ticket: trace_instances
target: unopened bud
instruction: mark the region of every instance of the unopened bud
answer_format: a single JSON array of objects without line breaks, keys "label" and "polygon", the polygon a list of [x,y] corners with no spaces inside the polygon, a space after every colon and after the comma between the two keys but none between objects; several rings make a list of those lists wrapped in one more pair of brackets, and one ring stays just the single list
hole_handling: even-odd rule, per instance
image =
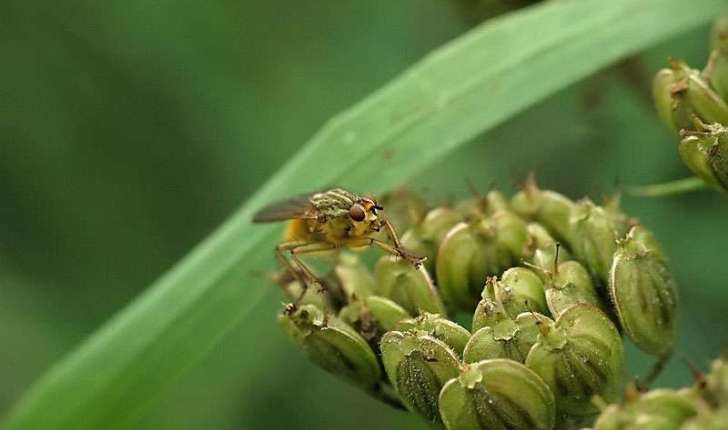
[{"label": "unopened bud", "polygon": [[588,415],[598,411],[592,403],[592,396],[599,396],[609,402],[616,399],[624,368],[624,359],[622,339],[614,325],[604,313],[594,306],[582,304],[573,306],[562,313],[554,323],[549,320],[542,322],[539,327],[540,333],[537,342],[530,351],[526,360],[526,366],[532,369],[544,380],[554,393],[559,411],[567,415],[578,416]]},{"label": "unopened bud", "polygon": [[711,86],[724,100],[728,102],[728,16],[724,16],[716,19],[711,32],[710,46],[712,51],[710,61],[704,73],[709,81]]},{"label": "unopened bud", "polygon": [[728,50],[724,51],[718,50],[717,49],[712,51],[709,61],[704,73],[704,77],[709,83],[711,87],[724,101],[728,99]]},{"label": "unopened bud", "polygon": [[440,391],[448,380],[458,377],[460,364],[457,355],[443,342],[423,333],[414,330],[405,332],[392,331],[385,334],[382,339],[380,346],[382,354],[382,359],[388,378],[408,410],[421,416],[430,424],[439,428],[443,427],[439,412],[439,399]]},{"label": "unopened bud", "polygon": [[691,72],[688,76],[687,86],[684,91],[687,103],[693,108],[697,117],[705,123],[715,123],[728,124],[728,106],[724,100],[710,88],[707,82],[697,73]]},{"label": "unopened bud", "polygon": [[384,332],[364,302],[356,298],[341,309],[338,314],[339,320],[356,330],[367,342],[371,342],[380,336]]},{"label": "unopened bud", "polygon": [[712,90],[699,71],[690,68],[683,62],[672,62],[671,69],[663,69],[657,74],[653,83],[653,94],[658,112],[665,123],[676,132],[682,129],[693,129],[694,122],[692,118],[695,116],[705,123],[728,123],[728,105]]},{"label": "unopened bud", "polygon": [[396,329],[400,321],[410,318],[411,316],[406,310],[391,300],[387,298],[379,296],[371,296],[361,299],[355,297],[345,306],[340,310],[338,315],[339,319],[355,329],[362,337],[370,343],[377,340],[383,334],[388,331]]},{"label": "unopened bud", "polygon": [[547,319],[542,315],[538,316],[532,313],[523,313],[514,320],[509,318],[499,320],[491,326],[486,326],[476,331],[467,343],[463,353],[463,362],[471,363],[487,359],[498,358],[505,358],[524,363],[531,347],[537,342],[539,318]]},{"label": "unopened bud", "polygon": [[606,285],[608,279],[613,256],[617,248],[616,240],[620,235],[621,226],[616,225],[613,218],[601,207],[596,205],[588,199],[584,199],[578,204],[578,209],[574,211],[571,221],[576,237],[572,250],[579,260],[584,263],[586,267],[594,277]]},{"label": "unopened bud", "polygon": [[412,316],[403,308],[393,301],[385,297],[377,296],[369,296],[365,301],[370,313],[376,320],[385,332],[393,330],[398,326],[399,322]]},{"label": "unopened bud", "polygon": [[[511,319],[506,312],[502,304],[501,303],[489,298],[484,298],[479,301],[473,314],[472,331],[475,332],[484,327],[493,326],[498,322],[505,319]],[[495,278],[489,278],[489,282]]]},{"label": "unopened bud", "polygon": [[548,310],[544,293],[544,284],[540,277],[535,274],[532,270],[524,267],[514,267],[505,271],[499,281],[494,277],[488,280],[482,292],[482,297],[501,303],[505,310],[507,315],[513,318],[524,312],[535,311],[535,312],[546,313]]},{"label": "unopened bud", "polygon": [[728,364],[725,357],[713,360],[710,371],[704,378],[703,383],[697,383],[695,390],[698,395],[709,405],[714,408],[721,407],[728,410]]},{"label": "unopened bud", "polygon": [[484,280],[489,276],[493,276],[516,264],[527,239],[527,231],[525,222],[512,212],[499,212],[491,217],[477,221],[471,224],[463,223],[457,225],[450,231],[443,241],[438,252],[436,267],[438,284],[444,300],[454,308],[468,312],[472,311],[482,288]]},{"label": "unopened bud", "polygon": [[559,265],[556,272],[551,274],[549,281],[546,282],[546,290],[545,295],[549,310],[554,317],[558,317],[567,309],[576,304],[590,304],[604,310],[604,306],[593,284],[591,276],[581,263],[574,261],[567,261]]},{"label": "unopened bud", "polygon": [[436,339],[440,340],[446,344],[461,357],[463,351],[471,336],[469,331],[456,323],[444,318],[437,314],[433,314],[425,312],[418,317],[404,320],[399,323],[397,329],[399,331],[415,330],[426,333]]},{"label": "unopened bud", "polygon": [[435,263],[439,247],[444,238],[455,225],[463,221],[463,216],[457,211],[451,208],[443,207],[439,207],[434,209],[427,213],[425,217],[405,232],[401,239],[403,246],[414,254],[425,257],[424,266],[430,273],[434,273],[435,269]]},{"label": "unopened bud", "polygon": [[662,120],[665,125],[677,134],[683,128],[691,129],[693,122],[692,118],[693,112],[684,100],[682,96],[673,93],[673,86],[683,77],[674,70],[670,68],[666,68],[658,71],[653,80],[653,97],[658,115]]},{"label": "unopened bud", "polygon": [[[523,277],[517,284],[515,288],[497,280],[495,276],[487,279],[482,295],[473,315],[472,328],[473,332],[487,326],[493,327],[503,320],[513,320],[523,312],[539,311],[546,312],[545,299],[543,295],[543,284],[538,277],[535,281],[531,276]],[[528,300],[529,297],[535,297],[534,302],[537,306],[531,306]],[[525,270],[529,269],[519,268]]]},{"label": "unopened bud", "polygon": [[409,263],[394,256],[383,256],[375,266],[375,276],[379,294],[390,299],[401,306],[412,315],[416,315],[423,311],[445,314],[445,309],[428,273],[424,268],[416,269]]},{"label": "unopened bud", "polygon": [[637,399],[632,399],[623,404],[610,405],[606,410],[601,413],[594,425],[594,430],[632,430],[645,429],[668,430],[680,430],[689,419],[696,415],[696,410],[692,402],[683,392],[663,389],[657,389],[644,394],[638,394]]},{"label": "unopened bud", "polygon": [[406,231],[423,220],[429,209],[427,204],[421,194],[408,187],[399,187],[386,192],[380,199],[380,204],[386,208],[386,219],[399,231]]},{"label": "unopened bud", "polygon": [[537,185],[534,176],[530,175],[527,179],[521,191],[515,194],[511,200],[511,209],[515,212],[529,221],[536,221],[545,227],[554,238],[570,247],[574,239],[570,223],[570,217],[576,205],[573,201],[558,193],[548,190],[540,190]]},{"label": "unopened bud", "polygon": [[338,262],[334,267],[334,271],[338,279],[345,296],[347,302],[355,298],[363,299],[371,295],[375,288],[375,279],[371,272],[354,253],[342,252],[339,256]]},{"label": "unopened bud", "polygon": [[693,132],[683,132],[684,138],[680,143],[679,148],[681,157],[690,170],[714,189],[724,192],[728,190],[728,128],[718,124],[700,124],[701,130]]},{"label": "unopened bud", "polygon": [[[508,209],[508,203],[506,197],[499,191],[495,190],[491,190],[483,196],[479,195],[461,202],[456,205],[456,210],[462,214],[468,220],[475,220],[489,216],[501,211]],[[472,193],[478,193],[474,189]]]},{"label": "unopened bud", "polygon": [[[558,243],[543,226],[535,222],[528,224],[529,237],[524,254],[525,261],[542,270],[536,270],[535,273],[544,281],[546,281],[546,271],[553,271],[556,263]],[[574,259],[569,250],[560,245],[558,252],[558,262],[564,262]]]},{"label": "unopened bud", "polygon": [[653,355],[663,356],[671,351],[675,340],[677,326],[676,309],[677,301],[675,283],[667,267],[667,263],[659,253],[651,252],[649,246],[654,246],[655,239],[647,240],[649,232],[640,226],[634,226],[625,240],[621,242],[619,248],[615,254],[610,277],[610,294],[621,325],[626,335],[641,349]]},{"label": "unopened bud", "polygon": [[285,312],[278,316],[278,322],[284,331],[311,359],[323,369],[356,385],[367,391],[372,393],[377,391],[381,375],[380,366],[374,353],[365,340],[352,328],[333,316],[324,317],[323,311],[312,305],[297,306],[293,305],[288,305]]},{"label": "unopened bud", "polygon": [[681,425],[680,430],[726,430],[726,424],[728,421],[728,408],[722,408],[709,413],[699,414],[698,416],[688,421],[682,426]]},{"label": "unopened bud", "polygon": [[485,430],[518,429],[551,430],[555,424],[556,410],[554,396],[548,387],[538,375],[523,365],[514,361],[505,359],[491,359],[465,365],[457,378],[452,380],[444,387],[440,396],[440,409],[442,418],[448,430]]}]

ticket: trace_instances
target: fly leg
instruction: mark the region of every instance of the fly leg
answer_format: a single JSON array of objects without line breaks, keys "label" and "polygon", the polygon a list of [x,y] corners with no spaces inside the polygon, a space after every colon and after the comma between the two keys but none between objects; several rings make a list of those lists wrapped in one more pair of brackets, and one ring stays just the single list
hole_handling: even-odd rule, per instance
[{"label": "fly leg", "polygon": [[404,248],[398,238],[390,222],[386,220],[382,220],[382,224],[386,230],[387,234],[392,242],[393,246],[373,238],[371,242],[386,251],[399,256],[403,258],[410,263],[418,270],[425,259],[425,257],[416,256],[412,254]]},{"label": "fly leg", "polygon": [[[297,247],[305,246],[307,242],[292,241],[290,242],[284,242],[277,246],[275,250],[276,256],[281,262],[289,273],[302,285],[302,291],[294,301],[294,305],[299,303],[301,301],[307,290],[309,283],[315,281],[315,278],[310,270],[303,265],[300,260],[295,264],[300,268],[298,269],[294,268],[290,261],[284,256],[284,252],[288,251],[289,252]],[[308,279],[303,279],[305,274]]]},{"label": "fly leg", "polygon": [[[302,291],[290,307],[286,312],[293,312],[304,297],[310,284],[318,284],[321,288],[319,292],[324,293],[325,289],[322,282],[318,278],[303,262],[297,255],[332,250],[336,249],[336,245],[328,242],[313,242],[293,241],[283,243],[276,247],[276,255],[282,262],[288,271],[292,273],[302,285]],[[323,308],[324,318],[323,325],[326,326],[328,322],[328,313],[326,301],[324,299],[324,310]],[[288,252],[296,268],[294,268],[290,261],[284,256],[284,252]]]}]

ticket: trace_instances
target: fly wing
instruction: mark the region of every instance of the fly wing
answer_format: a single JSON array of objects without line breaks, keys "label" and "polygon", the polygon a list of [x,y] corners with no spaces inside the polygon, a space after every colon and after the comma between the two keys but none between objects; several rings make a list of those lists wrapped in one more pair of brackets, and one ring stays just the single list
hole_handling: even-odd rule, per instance
[{"label": "fly wing", "polygon": [[306,194],[295,197],[274,203],[260,210],[253,218],[253,222],[271,222],[295,219],[316,219],[318,215],[318,211],[313,205],[310,200],[311,194]]}]

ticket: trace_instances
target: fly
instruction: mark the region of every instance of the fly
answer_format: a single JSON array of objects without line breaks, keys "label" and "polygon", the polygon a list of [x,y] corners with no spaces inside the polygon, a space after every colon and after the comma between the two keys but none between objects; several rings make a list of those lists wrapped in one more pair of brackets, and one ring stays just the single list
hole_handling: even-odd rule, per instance
[{"label": "fly", "polygon": [[[298,196],[269,205],[257,213],[253,218],[253,222],[264,222],[289,221],[284,237],[284,241],[275,248],[276,255],[287,270],[302,283],[303,289],[295,301],[294,306],[302,300],[310,284],[317,283],[321,285],[317,277],[298,257],[303,254],[335,250],[341,248],[359,249],[375,245],[388,252],[404,259],[418,269],[425,259],[411,254],[402,246],[392,225],[378,213],[384,209],[373,196],[360,196],[339,187],[322,192]],[[372,237],[383,228],[391,240],[392,245]]]}]

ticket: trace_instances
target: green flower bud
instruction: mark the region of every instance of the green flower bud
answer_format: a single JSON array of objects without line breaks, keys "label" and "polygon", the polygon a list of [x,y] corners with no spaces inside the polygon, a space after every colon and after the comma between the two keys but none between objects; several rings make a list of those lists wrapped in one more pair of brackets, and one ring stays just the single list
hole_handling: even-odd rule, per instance
[{"label": "green flower bud", "polygon": [[361,299],[356,297],[340,310],[338,316],[340,320],[352,327],[366,340],[371,344],[376,344],[383,333],[397,328],[400,321],[411,318],[411,315],[403,308],[391,300],[387,298],[379,296],[371,296]]},{"label": "green flower bud", "polygon": [[728,364],[725,357],[712,361],[710,373],[704,376],[696,385],[695,391],[706,404],[711,408],[721,407],[728,410]]},{"label": "green flower bud", "polygon": [[724,101],[728,100],[728,50],[720,50],[716,49],[711,52],[709,62],[704,72],[704,77],[709,83],[711,87]]},{"label": "green flower bud", "polygon": [[701,131],[682,133],[685,137],[680,143],[679,149],[681,157],[692,172],[716,190],[725,192],[728,188],[728,129],[720,124],[714,124],[710,125],[700,124]]},{"label": "green flower bud", "polygon": [[631,239],[643,244],[646,249],[656,258],[667,261],[667,256],[657,240],[650,230],[639,224],[636,224],[630,228],[628,235]]},{"label": "green flower bud", "polygon": [[486,326],[476,331],[466,345],[463,354],[463,362],[471,363],[487,359],[500,358],[505,358],[524,363],[531,347],[537,342],[539,318],[547,318],[543,316],[538,316],[531,313],[523,313],[514,320],[507,318],[497,321],[491,326]]},{"label": "green flower bud", "polygon": [[[544,291],[544,285],[541,279],[531,270],[523,267],[517,267],[506,270],[499,282],[494,276],[488,279],[481,295],[484,300],[489,300],[502,305],[506,315],[515,319],[520,313],[532,311],[543,313],[548,312]],[[480,319],[477,311],[474,315],[474,321]]]},{"label": "green flower bud", "polygon": [[723,358],[713,361],[711,367],[711,371],[707,378],[707,388],[714,393],[717,400],[724,408],[728,408],[728,364],[725,359],[728,359],[728,355],[724,355]]},{"label": "green flower bud", "polygon": [[401,321],[411,317],[411,315],[403,308],[393,301],[387,298],[379,296],[370,296],[366,298],[366,305],[370,313],[385,332],[388,331],[395,330],[399,323]]},{"label": "green flower bud", "polygon": [[619,404],[612,404],[602,411],[594,424],[594,426],[583,430],[628,430],[623,427],[623,419],[621,415],[621,409]]},{"label": "green flower bud", "polygon": [[629,401],[625,404],[615,404],[610,406],[603,412],[594,424],[594,430],[680,430],[685,422],[696,415],[696,410],[691,400],[682,392],[663,389],[656,389]]},{"label": "green flower bud", "polygon": [[694,388],[689,392],[698,412],[696,416],[687,422],[680,430],[725,430],[728,422],[728,365],[726,362],[726,356],[724,353],[721,358],[713,361],[710,373],[703,375],[694,370],[693,371],[696,381]]},{"label": "green flower bud", "polygon": [[377,289],[381,295],[392,300],[408,311],[412,315],[416,315],[423,311],[445,314],[445,309],[428,273],[424,268],[416,269],[406,261],[393,256],[386,255],[379,259],[375,268],[375,276],[377,284]]},{"label": "green flower bud", "polygon": [[378,337],[385,332],[379,324],[375,317],[371,313],[367,305],[357,298],[341,309],[338,314],[339,320],[356,330],[359,335],[368,342],[370,342]]},{"label": "green flower bud", "polygon": [[726,430],[726,424],[728,421],[728,408],[722,408],[710,413],[704,413],[685,423],[679,430]]},{"label": "green flower bud", "polygon": [[612,259],[617,247],[616,241],[624,227],[615,223],[615,219],[601,207],[596,205],[588,199],[584,199],[579,203],[578,207],[573,213],[571,220],[572,227],[575,233],[576,240],[573,245],[572,249],[577,258],[582,261],[595,278],[606,284],[609,277],[609,271],[612,264]]},{"label": "green flower bud", "polygon": [[680,91],[684,91],[685,96],[685,100],[692,108],[698,118],[707,123],[716,123],[728,124],[728,106],[722,98],[711,89],[707,82],[700,76],[699,72],[691,70],[688,74],[687,81],[683,88],[679,82],[674,88]]},{"label": "green flower bud", "polygon": [[511,200],[511,209],[515,212],[529,221],[536,221],[545,227],[554,238],[570,247],[574,239],[570,223],[570,217],[576,205],[573,201],[558,193],[547,190],[540,190],[537,185],[534,176],[530,175],[520,192],[516,193]]},{"label": "green flower bud", "polygon": [[[478,304],[473,314],[472,327],[472,331],[475,332],[484,327],[493,326],[498,322],[502,320],[510,320],[511,318],[507,313],[501,303],[490,298],[483,298]],[[495,278],[489,278],[487,282],[495,282]]]},{"label": "green flower bud", "polygon": [[430,336],[443,342],[447,345],[460,356],[462,357],[463,351],[471,336],[469,331],[456,323],[444,318],[437,314],[432,314],[426,312],[417,317],[403,320],[397,325],[397,331],[415,330],[426,333]]},{"label": "green flower bud", "polygon": [[522,364],[507,359],[491,359],[464,366],[459,376],[446,384],[440,396],[440,408],[442,419],[448,430],[486,430],[519,429],[550,430],[554,427],[556,408],[553,394],[541,378]]},{"label": "green flower bud", "polygon": [[707,123],[719,123],[728,124],[728,105],[715,93],[701,76],[699,71],[690,68],[683,62],[671,62],[673,74],[661,70],[656,77],[653,86],[653,93],[657,106],[658,112],[666,124],[675,130],[693,128],[693,115]]},{"label": "green flower bud", "polygon": [[655,389],[640,396],[634,404],[634,408],[638,415],[638,420],[637,424],[645,423],[645,416],[649,416],[656,424],[672,425],[675,429],[679,429],[683,423],[692,417],[697,413],[692,401],[685,392],[662,389]]},{"label": "green flower bud", "polygon": [[[553,271],[556,263],[556,252],[558,243],[542,225],[533,222],[528,224],[529,237],[524,254],[524,261],[542,270],[536,270],[535,272],[544,282],[547,280],[546,271]],[[558,260],[562,262],[568,261],[573,259],[572,255],[565,247],[561,246],[558,252]]]},{"label": "green flower bud", "polygon": [[542,318],[539,327],[540,332],[537,342],[530,351],[525,364],[534,371],[544,380],[554,393],[559,411],[565,415],[580,416],[596,413],[597,409],[591,402],[592,396],[599,396],[607,401],[612,401],[616,399],[624,368],[624,357],[622,340],[617,330],[607,316],[594,306],[583,304],[573,306],[562,313],[555,322]]},{"label": "green flower bud", "polygon": [[441,243],[447,234],[454,226],[463,221],[463,216],[457,211],[451,208],[443,207],[439,207],[434,209],[427,213],[423,220],[415,225],[405,232],[401,239],[402,245],[413,254],[425,257],[424,266],[431,273],[435,273],[435,263],[438,250]]},{"label": "green flower bud", "polygon": [[673,93],[673,86],[683,77],[672,69],[666,68],[658,71],[653,81],[652,93],[658,115],[666,126],[677,133],[682,129],[690,129],[693,125],[693,112],[680,93]]},{"label": "green flower bud", "polygon": [[334,271],[338,279],[345,296],[347,303],[354,298],[365,298],[371,295],[375,289],[375,279],[371,272],[354,253],[341,252],[337,263],[334,267]]},{"label": "green flower bud", "polygon": [[624,237],[634,225],[639,223],[637,219],[629,217],[625,214],[621,207],[621,192],[617,191],[614,195],[608,195],[602,192],[602,209],[609,220],[618,237]]},{"label": "green flower bud", "polygon": [[436,267],[438,284],[444,300],[454,308],[468,312],[472,311],[486,278],[500,273],[504,270],[516,264],[527,239],[526,223],[513,213],[507,212],[500,212],[490,217],[470,224],[460,223],[451,230],[443,241],[438,252]]},{"label": "green flower bud", "polygon": [[712,52],[709,63],[704,72],[709,81],[712,88],[722,97],[724,101],[728,101],[728,16],[724,16],[715,20],[711,33],[710,45]]},{"label": "green flower bud", "polygon": [[676,309],[677,302],[675,284],[667,267],[667,263],[660,252],[652,252],[649,246],[655,246],[655,238],[649,239],[649,231],[637,225],[630,232],[625,240],[620,243],[619,249],[615,252],[609,284],[610,292],[616,312],[625,334],[641,349],[653,355],[664,356],[672,350],[677,330]]},{"label": "green flower bud", "polygon": [[[508,210],[508,202],[505,196],[500,192],[496,190],[491,190],[483,196],[477,195],[476,197],[462,201],[456,205],[455,209],[464,216],[466,220],[475,220],[490,216],[501,211]],[[478,193],[473,190],[473,194]]]},{"label": "green flower bud", "polygon": [[380,204],[386,208],[386,219],[399,231],[405,231],[421,222],[426,215],[429,209],[427,204],[421,194],[408,187],[399,187],[385,193],[379,200]]},{"label": "green flower bud", "polygon": [[278,316],[279,324],[286,334],[317,364],[325,370],[354,384],[371,393],[378,393],[381,374],[380,366],[374,353],[365,340],[353,329],[335,317],[329,315],[327,323],[324,323],[324,315],[320,309],[312,305],[306,305],[300,306],[288,305],[285,312]]},{"label": "green flower bud", "polygon": [[715,19],[711,30],[710,41],[710,48],[713,50],[719,50],[728,52],[728,15],[724,15]]},{"label": "green flower bud", "polygon": [[471,225],[465,223],[461,223],[454,227],[448,234],[441,245],[436,264],[436,276],[439,288],[443,298],[453,308],[466,311],[470,310],[485,279],[501,271],[501,266],[510,263],[511,257],[507,251],[498,247],[494,240],[495,231],[485,220]]},{"label": "green flower bud", "polygon": [[549,276],[549,281],[546,282],[546,290],[545,295],[549,310],[556,318],[560,315],[567,309],[577,304],[590,304],[603,310],[605,308],[594,287],[591,276],[583,266],[578,261],[568,261],[558,265],[557,271]]},{"label": "green flower bud", "polygon": [[436,428],[444,428],[439,412],[439,394],[446,382],[458,376],[460,364],[457,355],[443,342],[423,333],[415,331],[400,332],[394,331],[384,334],[380,345],[384,367],[390,381],[407,409],[421,416],[432,426]]},{"label": "green flower bud", "polygon": [[495,239],[499,247],[508,251],[515,264],[519,261],[528,240],[528,232],[526,222],[516,214],[510,211],[499,211],[492,215],[489,219],[496,231]]}]

